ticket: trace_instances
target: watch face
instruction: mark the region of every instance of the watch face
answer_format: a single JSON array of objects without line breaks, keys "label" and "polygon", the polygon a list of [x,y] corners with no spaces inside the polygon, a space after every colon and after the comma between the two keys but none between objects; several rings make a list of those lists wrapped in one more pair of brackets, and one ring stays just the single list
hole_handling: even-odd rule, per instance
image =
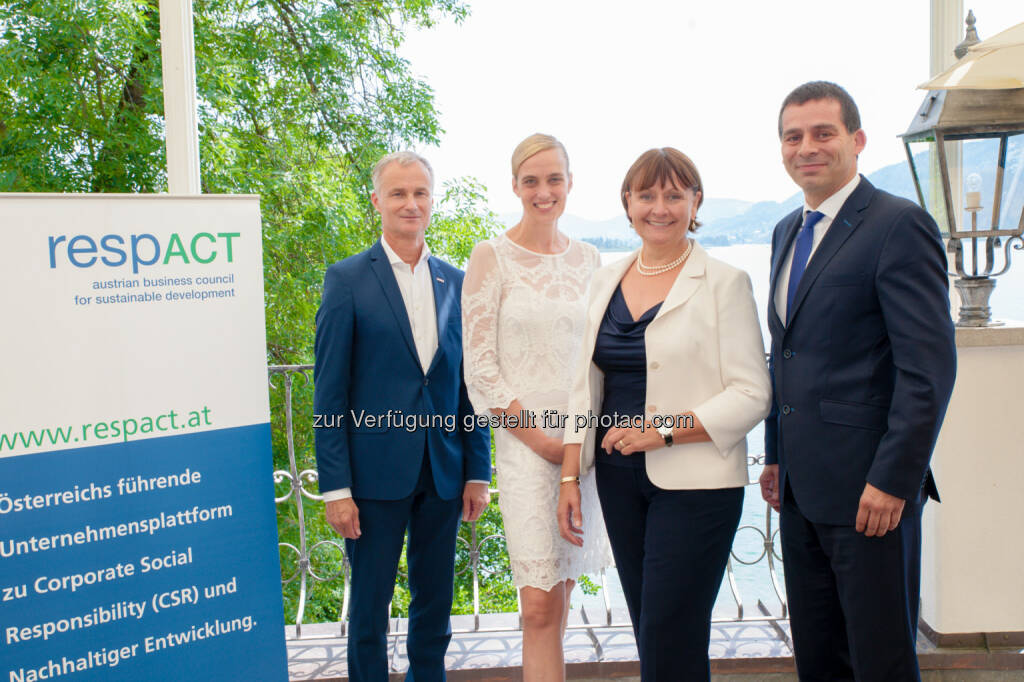
[{"label": "watch face", "polygon": [[668,426],[662,426],[657,428],[658,433],[664,437],[671,435],[672,431],[672,428]]}]

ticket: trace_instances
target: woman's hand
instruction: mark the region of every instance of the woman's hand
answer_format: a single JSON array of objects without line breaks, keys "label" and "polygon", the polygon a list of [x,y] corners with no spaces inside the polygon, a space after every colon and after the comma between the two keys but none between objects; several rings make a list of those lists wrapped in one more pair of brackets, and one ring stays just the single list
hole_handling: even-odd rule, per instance
[{"label": "woman's hand", "polygon": [[610,455],[613,450],[617,450],[623,455],[630,455],[637,452],[645,452],[664,447],[666,441],[653,425],[648,420],[643,429],[636,427],[613,427],[608,430],[601,443],[601,447]]},{"label": "woman's hand", "polygon": [[522,405],[518,399],[514,399],[507,408],[501,409],[491,408],[492,414],[513,417],[512,423],[504,428],[522,442],[539,456],[547,461],[560,465],[563,460],[562,453],[563,445],[561,440],[547,435],[542,428],[527,423],[519,424],[519,416],[523,414],[531,414]]},{"label": "woman's hand", "polygon": [[530,444],[531,449],[538,455],[549,462],[556,464],[561,465],[563,460],[563,445],[562,440],[539,433],[534,442]]},{"label": "woman's hand", "polygon": [[560,535],[565,540],[579,547],[583,546],[583,535],[580,488],[577,482],[567,482],[560,485],[559,498],[557,510],[557,515]]}]

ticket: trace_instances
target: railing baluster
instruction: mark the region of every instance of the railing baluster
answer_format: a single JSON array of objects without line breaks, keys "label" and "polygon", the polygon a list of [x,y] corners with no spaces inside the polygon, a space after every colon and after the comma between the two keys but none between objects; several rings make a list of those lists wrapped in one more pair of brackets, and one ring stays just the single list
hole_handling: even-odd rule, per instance
[{"label": "railing baluster", "polygon": [[[279,547],[297,556],[297,570],[289,576],[281,578],[283,588],[298,578],[299,594],[295,615],[297,639],[320,639],[327,636],[303,635],[302,627],[308,598],[313,585],[340,578],[344,580],[342,604],[339,610],[339,630],[328,637],[345,636],[350,600],[350,570],[342,541],[333,538],[318,541],[310,548],[303,500],[322,501],[320,496],[306,489],[305,484],[316,484],[318,474],[312,469],[299,470],[295,448],[294,377],[299,376],[308,383],[313,365],[273,365],[268,367],[271,389],[277,389],[274,383],[275,377],[282,377],[284,438],[287,447],[288,471],[274,470],[275,485],[288,480],[289,491],[274,500],[280,506],[294,498],[299,537],[298,547],[282,540]],[[764,550],[755,561],[747,561],[731,552],[725,579],[737,604],[736,618],[715,619],[715,622],[776,622],[787,617],[788,611],[784,587],[778,572],[778,565],[783,559],[773,550],[777,529],[773,529],[772,509],[766,505],[763,533],[757,526],[745,525],[738,530],[751,529],[763,535]],[[746,613],[733,561],[747,566],[764,564],[772,588],[781,605],[781,613],[776,616],[763,607],[761,614]],[[455,630],[456,633],[507,631],[507,627],[486,628],[482,626],[481,579],[487,569],[481,564],[482,546],[489,541],[504,541],[503,534],[492,534],[481,538],[475,521],[470,526],[468,547],[465,540],[459,540],[468,552],[473,594],[473,624],[469,630]],[[313,563],[313,555],[323,544],[341,553],[341,569],[330,574],[319,575]],[[606,573],[603,569],[598,576],[605,613],[605,626],[612,628],[631,628],[629,621],[615,621]],[[393,628],[389,617],[389,630],[394,638],[404,635],[396,620]],[[517,590],[516,595],[517,612],[516,629],[522,628],[521,606]],[[753,468],[763,463],[763,456],[751,456],[747,462]],[[570,629],[593,629],[594,623],[570,624]],[[758,489],[757,480],[752,480],[747,486]],[[492,489],[492,495],[500,492]]]},{"label": "railing baluster", "polygon": [[479,562],[480,548],[477,537],[477,525],[475,521],[471,525],[470,531],[471,539],[470,557],[472,574],[473,600],[474,631],[480,630],[480,596],[479,573]]}]

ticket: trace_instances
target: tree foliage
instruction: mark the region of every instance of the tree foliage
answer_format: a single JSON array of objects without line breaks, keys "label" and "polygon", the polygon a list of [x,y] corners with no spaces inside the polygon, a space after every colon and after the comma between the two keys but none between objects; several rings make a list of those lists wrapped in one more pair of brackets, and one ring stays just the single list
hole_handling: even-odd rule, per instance
[{"label": "tree foliage", "polygon": [[25,0],[0,3],[0,191],[103,192],[154,192],[165,185],[160,94],[159,20],[154,3],[124,2],[61,3],[43,0]]},{"label": "tree foliage", "polygon": [[[429,27],[441,19],[462,20],[468,9],[458,0],[193,0],[202,192],[261,195],[268,360],[271,364],[300,364],[312,361],[313,324],[325,266],[370,246],[379,236],[379,220],[370,203],[370,171],[377,158],[389,151],[437,142],[441,131],[430,87],[415,77],[398,51],[405,30]],[[0,0],[0,192],[166,192],[159,0]],[[428,239],[432,250],[458,264],[464,263],[474,243],[492,234],[496,218],[485,208],[481,186],[468,179],[437,188],[438,201]],[[310,384],[297,381],[294,390],[294,444],[299,470],[313,468]],[[306,621],[335,619],[342,585],[337,581],[316,586],[307,608]],[[272,393],[275,468],[288,470],[282,391]],[[324,524],[321,504],[306,502],[305,519],[310,545],[335,536]],[[279,533],[284,541],[298,541],[297,512],[294,503],[279,505]],[[337,565],[337,553],[324,546],[321,561],[327,574]],[[289,574],[289,557],[282,556],[285,574]]]},{"label": "tree foliage", "polygon": [[[249,193],[262,195],[269,361],[284,364],[308,361],[311,355],[311,325],[324,269],[328,264],[369,246],[380,235],[377,217],[368,200],[372,165],[386,151],[436,142],[441,132],[429,85],[414,77],[398,51],[405,29],[429,27],[444,16],[461,21],[468,9],[456,0],[194,0],[195,38],[202,191],[206,193]],[[157,192],[166,190],[158,0],[10,0],[0,3],[0,191],[107,192]],[[480,188],[468,181],[448,187],[436,215],[432,247],[458,263],[465,260],[473,243],[493,229],[494,217],[483,209]]]}]

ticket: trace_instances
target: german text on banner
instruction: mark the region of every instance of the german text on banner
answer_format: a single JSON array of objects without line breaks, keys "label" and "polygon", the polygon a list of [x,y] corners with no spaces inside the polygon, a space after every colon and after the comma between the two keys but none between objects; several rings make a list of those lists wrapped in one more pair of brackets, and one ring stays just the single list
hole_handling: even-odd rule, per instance
[{"label": "german text on banner", "polygon": [[115,680],[283,680],[287,678],[270,445],[259,202],[257,197],[179,197],[124,195],[0,195],[0,298],[4,321],[0,346],[0,682]]}]

